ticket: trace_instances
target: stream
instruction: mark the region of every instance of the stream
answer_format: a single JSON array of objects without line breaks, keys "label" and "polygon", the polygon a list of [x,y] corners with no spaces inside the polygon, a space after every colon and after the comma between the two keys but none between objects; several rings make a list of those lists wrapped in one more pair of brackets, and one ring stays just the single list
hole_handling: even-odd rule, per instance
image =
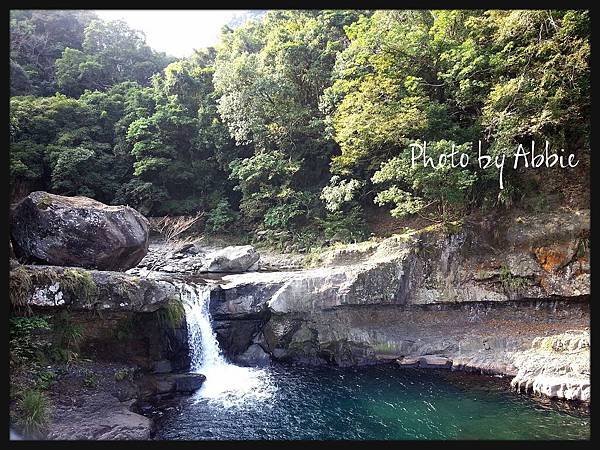
[{"label": "stream", "polygon": [[590,434],[590,415],[575,409],[569,409],[561,402],[543,401],[508,391],[504,380],[456,372],[412,369],[401,370],[392,365],[384,365],[353,368],[284,366],[276,364],[266,368],[241,367],[229,363],[222,354],[212,328],[208,309],[209,287],[187,284],[181,286],[184,298],[191,354],[191,371],[202,373],[207,377],[203,387],[193,395],[164,405],[156,419],[156,439],[183,440],[289,439],[390,439],[394,440],[427,439],[588,439]]}]

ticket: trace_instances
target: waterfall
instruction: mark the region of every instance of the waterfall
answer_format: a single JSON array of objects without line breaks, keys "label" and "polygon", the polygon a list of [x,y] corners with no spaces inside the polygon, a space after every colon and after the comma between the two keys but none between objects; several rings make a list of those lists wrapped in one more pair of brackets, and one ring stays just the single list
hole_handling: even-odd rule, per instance
[{"label": "waterfall", "polygon": [[188,342],[190,349],[190,369],[194,372],[200,372],[205,368],[226,365],[226,362],[222,355],[216,336],[212,328],[209,310],[210,290],[209,286],[200,286],[189,284],[185,284],[180,287],[181,294],[186,315],[186,319],[188,330]]},{"label": "waterfall", "polygon": [[207,399],[221,404],[226,407],[241,406],[249,400],[264,400],[270,398],[274,393],[274,388],[269,371],[264,369],[237,366],[228,362],[222,353],[212,325],[209,308],[210,298],[210,286],[185,283],[180,283],[179,288],[186,316],[188,335],[188,343],[190,350],[190,371],[206,375],[206,380],[196,395],[198,399]]}]

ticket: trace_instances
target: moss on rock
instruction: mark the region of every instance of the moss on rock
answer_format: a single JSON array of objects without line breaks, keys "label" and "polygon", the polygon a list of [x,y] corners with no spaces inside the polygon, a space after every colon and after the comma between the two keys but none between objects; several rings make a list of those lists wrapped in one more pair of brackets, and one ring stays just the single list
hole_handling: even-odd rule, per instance
[{"label": "moss on rock", "polygon": [[63,276],[60,281],[60,285],[74,296],[85,302],[91,302],[98,297],[98,288],[91,275],[88,271],[77,269],[68,269],[63,272]]}]

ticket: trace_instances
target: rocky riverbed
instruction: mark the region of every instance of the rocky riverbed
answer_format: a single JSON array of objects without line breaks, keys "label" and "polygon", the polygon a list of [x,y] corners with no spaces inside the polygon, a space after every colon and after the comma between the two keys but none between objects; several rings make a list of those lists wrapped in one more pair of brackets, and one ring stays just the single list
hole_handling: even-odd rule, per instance
[{"label": "rocky riverbed", "polygon": [[[312,258],[313,268],[303,268],[302,256],[263,254],[251,246],[207,246],[201,242],[172,245],[138,239],[148,251],[137,265],[119,261],[121,240],[114,240],[114,250],[103,249],[124,272],[97,270],[93,261],[86,267],[43,265],[28,259],[11,263],[11,304],[38,314],[57,314],[68,309],[71,319],[83,327],[81,350],[103,381],[109,378],[102,370],[117,370],[111,364],[124,364],[140,373],[124,398],[109,381],[95,392],[73,391],[74,405],[58,401],[48,436],[55,438],[146,438],[151,426],[131,409],[134,403],[153,396],[172,396],[198,388],[202,377],[189,380],[181,378],[190,365],[185,316],[181,301],[181,283],[205,284],[210,291],[209,310],[221,349],[230,360],[245,365],[267,365],[272,361],[295,364],[351,366],[389,363],[404,371],[413,368],[464,370],[509,377],[515,390],[554,398],[590,402],[589,327],[590,271],[589,260],[589,210],[524,215],[515,213],[466,223],[452,232],[436,226],[351,245],[335,246]],[[64,218],[65,202],[43,203],[36,207]],[[70,202],[73,208],[95,208],[86,202]],[[81,420],[84,425],[79,431],[69,424]],[[77,214],[72,217],[91,217],[95,215]]]}]

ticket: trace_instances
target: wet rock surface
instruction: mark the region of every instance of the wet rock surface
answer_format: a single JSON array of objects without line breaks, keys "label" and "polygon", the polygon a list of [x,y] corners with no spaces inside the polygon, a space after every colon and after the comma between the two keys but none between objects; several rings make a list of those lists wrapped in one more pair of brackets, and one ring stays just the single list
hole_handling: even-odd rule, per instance
[{"label": "wet rock surface", "polygon": [[148,247],[149,227],[147,219],[134,209],[127,206],[110,206],[86,197],[66,197],[37,190],[21,201],[12,211],[10,223],[12,243],[16,256],[23,261],[62,266],[74,266],[94,269],[123,271],[133,267],[146,255]]}]

